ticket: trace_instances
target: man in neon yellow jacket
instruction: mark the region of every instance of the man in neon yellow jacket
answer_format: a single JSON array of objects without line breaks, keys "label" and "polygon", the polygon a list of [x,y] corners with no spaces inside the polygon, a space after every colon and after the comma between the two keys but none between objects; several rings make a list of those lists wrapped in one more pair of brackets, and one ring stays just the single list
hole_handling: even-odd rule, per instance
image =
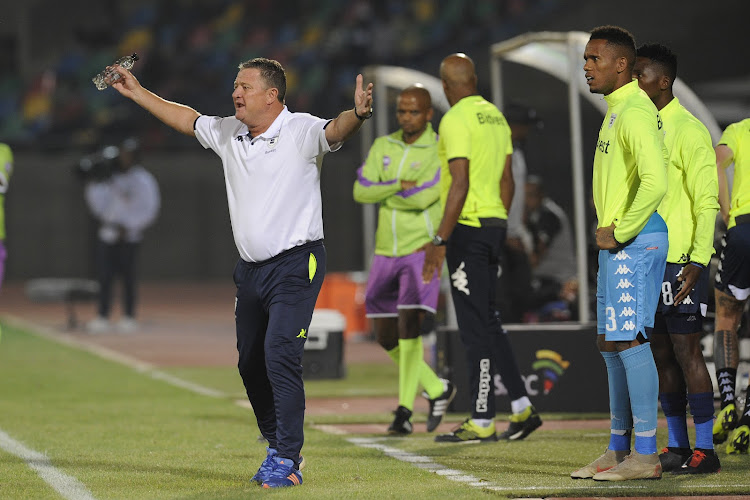
[{"label": "man in neon yellow jacket", "polygon": [[[638,48],[633,75],[658,109],[669,157],[667,171],[669,188],[658,209],[668,227],[669,245],[666,268],[659,298],[651,342],[659,377],[659,397],[668,425],[668,444],[659,457],[664,472],[700,474],[719,472],[720,462],[714,450],[712,435],[714,409],[712,384],[701,349],[701,340],[708,299],[708,267],[713,251],[713,230],[719,206],[715,156],[710,134],[705,126],[685,108],[673,94],[672,87],[677,75],[677,58],[668,47],[660,44],[646,44]],[[686,418],[686,409],[688,402],[695,426],[695,451],[690,448]]]},{"label": "man in neon yellow jacket", "polygon": [[426,313],[435,314],[439,292],[439,280],[436,272],[429,284],[424,284],[421,276],[424,254],[420,249],[433,238],[442,214],[439,189],[440,168],[437,153],[437,136],[429,122],[433,115],[430,93],[420,85],[405,88],[398,97],[396,111],[400,129],[394,133],[375,139],[365,162],[359,170],[353,191],[355,201],[362,203],[380,203],[375,252],[366,289],[366,315],[373,319],[377,340],[399,367],[399,403],[394,420],[388,429],[391,434],[404,435],[412,433],[411,417],[419,385],[423,387],[430,403],[427,430],[432,431],[438,426],[456,391],[453,383],[439,378],[424,360],[421,327]]},{"label": "man in neon yellow jacket", "polygon": [[[585,50],[583,70],[591,92],[603,95],[608,107],[596,144],[592,181],[594,203],[598,222],[595,237],[599,249],[597,285],[597,346],[605,361],[609,389],[611,420],[609,445],[604,454],[588,465],[571,473],[573,479],[593,479],[597,481],[614,481],[661,478],[662,470],[656,447],[658,392],[658,375],[650,344],[650,339],[669,246],[666,223],[656,211],[667,190],[667,154],[659,124],[658,111],[653,103],[631,77],[636,57],[635,41],[628,31],[616,26],[603,26],[593,29]],[[635,434],[634,447],[631,453],[631,434]]]},{"label": "man in neon yellow jacket", "polygon": [[[750,118],[728,125],[715,148],[717,171],[719,182],[719,199],[721,215],[728,228],[722,239],[719,265],[715,279],[715,297],[716,317],[714,337],[714,356],[718,384],[721,397],[721,407],[713,428],[714,444],[724,442],[732,434],[726,448],[727,454],[747,454],[750,447],[750,384],[745,389],[744,411],[738,416],[740,402],[735,398],[737,371],[739,364],[739,345],[738,330],[750,292],[750,175]],[[730,194],[725,170],[734,163],[734,177]]]},{"label": "man in neon yellow jacket", "polygon": [[2,286],[5,268],[6,250],[4,245],[4,241],[6,236],[5,229],[5,217],[4,198],[8,188],[10,178],[13,168],[13,155],[9,146],[0,142],[0,286]]}]

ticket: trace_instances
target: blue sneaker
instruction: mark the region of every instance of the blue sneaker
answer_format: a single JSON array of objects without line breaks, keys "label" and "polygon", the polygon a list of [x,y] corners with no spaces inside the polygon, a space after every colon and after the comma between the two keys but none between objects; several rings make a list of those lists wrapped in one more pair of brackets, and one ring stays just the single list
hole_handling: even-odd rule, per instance
[{"label": "blue sneaker", "polygon": [[276,456],[273,457],[274,467],[268,478],[263,483],[263,488],[270,488],[285,487],[301,485],[303,481],[301,472],[296,468],[293,460],[286,458]]},{"label": "blue sneaker", "polygon": [[277,454],[277,450],[272,448],[267,447],[267,455],[255,475],[251,478],[250,482],[254,482],[260,485],[268,478],[273,470],[275,464],[274,462],[274,458]]}]

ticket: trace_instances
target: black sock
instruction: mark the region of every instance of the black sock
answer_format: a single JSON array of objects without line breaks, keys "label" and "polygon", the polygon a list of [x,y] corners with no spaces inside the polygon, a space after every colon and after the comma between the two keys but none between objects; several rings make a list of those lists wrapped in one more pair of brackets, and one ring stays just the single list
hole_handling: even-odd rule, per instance
[{"label": "black sock", "polygon": [[716,370],[719,392],[721,400],[721,409],[725,408],[728,404],[735,404],[736,369],[726,367]]}]

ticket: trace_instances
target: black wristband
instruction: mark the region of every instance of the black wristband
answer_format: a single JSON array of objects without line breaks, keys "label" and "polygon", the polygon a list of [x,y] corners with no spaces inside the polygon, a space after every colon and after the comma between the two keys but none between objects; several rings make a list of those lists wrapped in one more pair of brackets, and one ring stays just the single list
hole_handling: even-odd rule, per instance
[{"label": "black wristband", "polygon": [[373,111],[372,107],[370,108],[369,113],[361,116],[357,113],[356,105],[353,109],[355,116],[361,121],[368,119],[373,115]]}]

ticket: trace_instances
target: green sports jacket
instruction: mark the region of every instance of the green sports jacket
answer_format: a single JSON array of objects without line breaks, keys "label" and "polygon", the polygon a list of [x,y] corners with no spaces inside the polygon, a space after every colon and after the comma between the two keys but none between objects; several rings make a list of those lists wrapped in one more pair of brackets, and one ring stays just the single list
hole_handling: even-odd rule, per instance
[{"label": "green sports jacket", "polygon": [[668,226],[669,246],[666,262],[683,264],[691,261],[708,267],[713,251],[713,240],[716,215],[719,209],[716,158],[709,130],[681,104],[676,96],[659,112],[663,125],[665,145],[669,154],[667,192],[657,210]]},{"label": "green sports jacket", "polygon": [[[437,150],[437,136],[429,122],[425,131],[413,144],[403,143],[401,130],[375,140],[363,165],[358,169],[353,191],[354,200],[360,203],[380,203],[379,210],[375,254],[394,257],[411,254],[433,238],[442,217],[439,186],[440,172]],[[402,191],[401,180],[416,181],[416,187]]]}]

